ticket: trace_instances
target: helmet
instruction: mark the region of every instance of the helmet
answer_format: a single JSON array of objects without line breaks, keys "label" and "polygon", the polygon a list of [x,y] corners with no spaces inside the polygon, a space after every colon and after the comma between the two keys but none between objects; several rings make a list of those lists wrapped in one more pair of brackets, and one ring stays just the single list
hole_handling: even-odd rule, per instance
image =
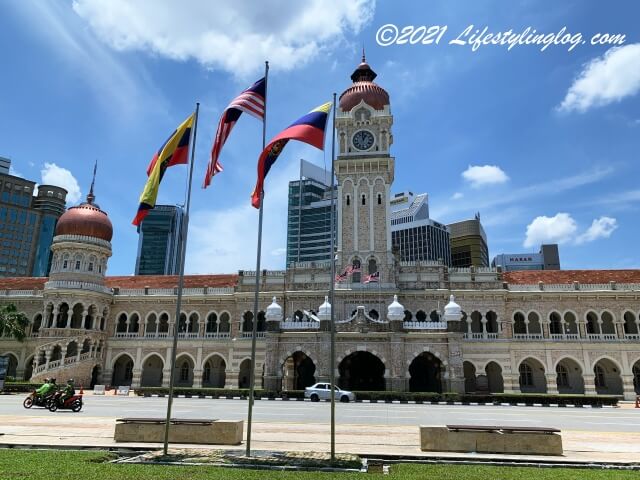
[{"label": "helmet", "polygon": [[55,378],[51,378],[50,381],[50,382],[54,384],[56,383],[56,379]]},{"label": "helmet", "polygon": [[70,384],[74,383],[74,379],[69,379],[68,378],[67,383]]}]

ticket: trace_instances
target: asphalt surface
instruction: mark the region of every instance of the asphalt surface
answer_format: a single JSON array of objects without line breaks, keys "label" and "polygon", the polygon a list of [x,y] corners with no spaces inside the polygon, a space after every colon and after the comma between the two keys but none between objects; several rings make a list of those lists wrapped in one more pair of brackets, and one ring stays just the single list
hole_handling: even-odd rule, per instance
[{"label": "asphalt surface", "polygon": [[[343,424],[366,425],[396,425],[451,424],[525,426],[555,427],[564,430],[574,430],[608,432],[640,432],[640,409],[600,408],[519,407],[513,406],[470,406],[350,403],[346,404],[336,403],[336,421]],[[162,417],[166,416],[167,398],[120,397],[110,396],[85,396],[83,410],[77,414],[67,411],[52,413],[44,409],[35,407],[23,409],[22,402],[26,395],[0,396],[0,415],[36,416],[49,415],[73,415],[97,417]],[[330,404],[326,402],[274,401],[259,400],[255,402],[253,420],[257,422],[276,423],[298,423],[321,424],[330,421]],[[223,400],[174,398],[172,417],[185,418],[206,418],[247,419],[247,400]]]}]

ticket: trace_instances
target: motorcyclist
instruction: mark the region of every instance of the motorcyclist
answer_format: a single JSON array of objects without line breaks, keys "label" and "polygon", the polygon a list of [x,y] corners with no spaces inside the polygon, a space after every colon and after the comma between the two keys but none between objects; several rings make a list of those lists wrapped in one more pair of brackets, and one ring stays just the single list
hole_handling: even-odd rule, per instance
[{"label": "motorcyclist", "polygon": [[62,396],[60,402],[63,403],[74,395],[75,395],[74,380],[70,378],[67,382],[66,386],[64,387]]},{"label": "motorcyclist", "polygon": [[50,394],[51,393],[55,390],[55,384],[51,382],[51,379],[47,378],[45,378],[45,383],[40,387],[36,390],[36,395],[43,398]]}]

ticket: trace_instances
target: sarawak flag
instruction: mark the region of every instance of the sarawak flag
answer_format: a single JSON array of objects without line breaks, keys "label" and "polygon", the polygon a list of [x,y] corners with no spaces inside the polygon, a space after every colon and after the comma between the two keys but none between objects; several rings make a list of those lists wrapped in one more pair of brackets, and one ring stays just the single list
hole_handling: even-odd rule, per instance
[{"label": "sarawak flag", "polygon": [[309,144],[323,151],[324,143],[324,139],[328,114],[332,105],[330,101],[313,110],[299,119],[272,139],[262,152],[259,158],[257,171],[258,175],[257,182],[252,195],[252,205],[256,208],[260,208],[260,199],[264,184],[264,180],[270,169],[275,162],[289,140],[298,140]]},{"label": "sarawak flag", "polygon": [[191,136],[191,130],[193,126],[195,116],[195,112],[187,118],[169,137],[153,157],[147,169],[148,180],[140,197],[138,211],[132,223],[134,225],[138,226],[146,216],[150,210],[154,208],[158,193],[160,183],[167,168],[174,165],[188,163],[188,155]]},{"label": "sarawak flag", "polygon": [[224,145],[233,128],[243,112],[253,116],[264,121],[265,109],[266,87],[266,81],[263,77],[231,101],[221,116],[217,129],[211,153],[210,160],[208,164],[203,183],[203,188],[207,188],[210,185],[212,177],[218,173],[223,171],[223,167],[219,162],[219,156]]}]

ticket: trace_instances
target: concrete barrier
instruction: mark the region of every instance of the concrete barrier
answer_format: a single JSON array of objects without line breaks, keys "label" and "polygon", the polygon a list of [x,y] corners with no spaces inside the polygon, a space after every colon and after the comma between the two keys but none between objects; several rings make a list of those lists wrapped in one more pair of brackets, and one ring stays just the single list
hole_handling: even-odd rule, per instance
[{"label": "concrete barrier", "polygon": [[[171,419],[169,431],[169,443],[232,445],[239,445],[243,439],[243,420],[227,421],[212,419],[207,420],[177,419]],[[123,418],[116,420],[116,424],[114,438],[116,442],[129,442],[160,443],[164,442],[165,419],[155,418]]]},{"label": "concrete barrier", "polygon": [[457,452],[496,453],[532,455],[563,455],[561,435],[558,430],[539,428],[528,429],[524,427],[488,427],[470,426],[466,428],[462,426],[420,426],[421,451]]}]

